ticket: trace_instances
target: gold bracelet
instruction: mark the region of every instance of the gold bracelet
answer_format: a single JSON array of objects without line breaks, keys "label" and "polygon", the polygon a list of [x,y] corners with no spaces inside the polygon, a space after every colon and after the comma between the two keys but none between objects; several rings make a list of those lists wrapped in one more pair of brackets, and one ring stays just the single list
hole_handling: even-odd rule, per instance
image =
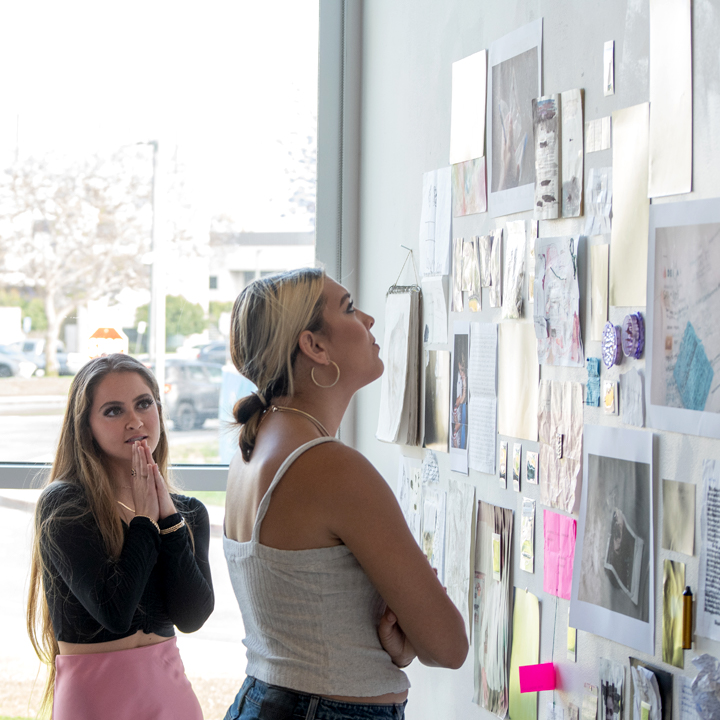
[{"label": "gold bracelet", "polygon": [[168,528],[160,529],[159,532],[162,535],[166,535],[174,532],[185,526],[186,522],[182,516],[180,522]]},{"label": "gold bracelet", "polygon": [[161,531],[159,525],[157,522],[148,516],[142,515],[137,515],[136,513],[135,517],[142,517],[149,520],[156,529],[160,535]]}]

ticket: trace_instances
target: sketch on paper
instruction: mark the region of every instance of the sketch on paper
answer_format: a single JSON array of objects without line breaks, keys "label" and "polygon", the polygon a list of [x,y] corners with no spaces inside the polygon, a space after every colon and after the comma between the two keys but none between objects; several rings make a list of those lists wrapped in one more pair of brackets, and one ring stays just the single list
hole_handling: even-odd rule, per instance
[{"label": "sketch on paper", "polygon": [[581,216],[583,183],[583,130],[584,126],[583,117],[583,89],[574,89],[561,93],[561,134],[562,192],[562,217],[577,217]]},{"label": "sketch on paper", "polygon": [[419,238],[422,255],[421,269],[422,275],[450,275],[450,250],[452,214],[451,191],[451,167],[428,172],[423,175],[423,190]]},{"label": "sketch on paper", "polygon": [[468,413],[468,381],[467,377],[468,357],[468,334],[456,334],[454,342],[452,392],[451,443],[451,448],[467,449]]},{"label": "sketch on paper", "polygon": [[421,545],[422,511],[422,495],[421,466],[419,460],[412,458],[401,457],[400,461],[398,485],[398,502],[412,534],[416,541]]},{"label": "sketch on paper", "polygon": [[466,632],[470,638],[471,572],[473,565],[471,549],[475,516],[475,490],[473,486],[450,478],[447,500],[445,578],[448,595],[462,615],[465,622]]},{"label": "sketch on paper", "polygon": [[481,282],[479,262],[477,247],[479,238],[475,237],[463,242],[462,290],[469,292],[468,301],[469,309],[473,312],[481,311]]},{"label": "sketch on paper", "polygon": [[579,237],[559,238],[538,238],[536,247],[534,322],[538,346],[538,361],[542,364],[583,367],[584,358],[579,319],[578,249]]},{"label": "sketch on paper", "polygon": [[424,446],[436,451],[448,453],[448,446],[449,409],[450,399],[450,353],[446,351],[432,351],[426,351],[425,382],[425,426]]},{"label": "sketch on paper", "polygon": [[[539,478],[542,504],[572,513],[575,507],[582,460],[583,416],[582,387],[580,383],[552,381],[544,379],[540,382],[538,398],[538,433],[540,444],[540,467]],[[560,437],[560,447],[558,453],[558,437]]]},{"label": "sketch on paper", "polygon": [[650,466],[646,463],[588,454],[588,484],[582,491],[588,494],[578,599],[645,622],[649,622],[650,584],[650,525],[652,517],[652,498],[650,486]]},{"label": "sketch on paper", "polygon": [[444,558],[446,511],[446,492],[424,486],[423,492],[423,503],[421,541],[421,547],[431,566],[437,570],[439,581],[444,582]]},{"label": "sketch on paper", "polygon": [[602,658],[600,660],[600,688],[601,716],[602,720],[622,720],[624,716],[623,714],[624,682],[624,665]]},{"label": "sketch on paper", "polygon": [[422,294],[423,342],[429,344],[447,344],[448,324],[447,283],[447,277],[439,276],[422,277],[421,284]]},{"label": "sketch on paper", "polygon": [[526,239],[525,222],[521,220],[507,223],[508,233],[505,254],[505,271],[504,290],[501,316],[503,320],[508,319],[519,319],[522,314],[522,291],[525,272]]},{"label": "sketch on paper", "polygon": [[481,287],[491,287],[492,280],[491,273],[491,261],[493,241],[493,233],[486,236],[480,236],[478,239],[478,250],[481,279]]},{"label": "sketch on paper", "polygon": [[[509,698],[509,664],[511,565],[513,514],[512,510],[500,508],[481,501],[478,503],[475,547],[473,612],[474,630],[475,691],[473,701],[488,711],[502,718],[507,714]],[[499,546],[499,558],[494,556]]]},{"label": "sketch on paper", "polygon": [[490,307],[501,307],[502,301],[502,274],[501,270],[502,244],[502,239],[503,233],[502,229],[497,229],[492,231],[492,249],[490,261],[490,273],[491,277],[490,298]]},{"label": "sketch on paper", "polygon": [[487,212],[486,163],[485,157],[480,157],[452,165],[452,196],[453,218]]},{"label": "sketch on paper", "polygon": [[559,161],[560,139],[559,94],[532,99],[534,143],[535,151],[535,174],[534,219],[556,219],[559,215]]},{"label": "sketch on paper", "polygon": [[385,315],[385,331],[382,351],[385,368],[382,378],[379,421],[376,435],[378,439],[387,442],[394,442],[398,435],[405,396],[410,338],[411,312],[412,299],[410,293],[389,293],[386,298]]},{"label": "sketch on paper", "polygon": [[534,166],[535,162],[532,135],[533,128],[531,102],[539,95],[538,69],[538,48],[533,48],[492,66],[492,192],[510,189],[534,182]]},{"label": "sketch on paper", "polygon": [[586,222],[584,232],[586,236],[598,235],[611,233],[612,210],[612,167],[594,168],[590,169],[587,185],[586,210]]}]

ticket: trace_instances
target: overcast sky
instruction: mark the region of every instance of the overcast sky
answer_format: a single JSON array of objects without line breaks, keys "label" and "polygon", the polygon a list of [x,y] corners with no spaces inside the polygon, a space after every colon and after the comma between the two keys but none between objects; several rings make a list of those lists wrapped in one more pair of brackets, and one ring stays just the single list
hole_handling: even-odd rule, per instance
[{"label": "overcast sky", "polygon": [[110,151],[122,145],[158,139],[163,149],[178,148],[178,156],[188,169],[191,195],[199,219],[221,214],[230,215],[245,231],[310,230],[306,216],[281,218],[288,210],[287,151],[312,131],[317,105],[318,0],[206,0],[202,3],[152,0],[116,2],[44,0],[0,3],[0,166],[5,167],[15,156],[18,115],[20,157],[53,151],[72,155]]}]

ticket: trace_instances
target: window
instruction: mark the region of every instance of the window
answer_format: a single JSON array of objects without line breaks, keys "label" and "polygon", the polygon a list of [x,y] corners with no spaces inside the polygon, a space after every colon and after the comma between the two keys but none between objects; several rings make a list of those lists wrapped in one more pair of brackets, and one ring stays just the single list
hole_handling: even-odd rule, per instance
[{"label": "window", "polygon": [[214,290],[218,289],[218,277],[215,275],[210,275],[209,278],[209,289]]}]

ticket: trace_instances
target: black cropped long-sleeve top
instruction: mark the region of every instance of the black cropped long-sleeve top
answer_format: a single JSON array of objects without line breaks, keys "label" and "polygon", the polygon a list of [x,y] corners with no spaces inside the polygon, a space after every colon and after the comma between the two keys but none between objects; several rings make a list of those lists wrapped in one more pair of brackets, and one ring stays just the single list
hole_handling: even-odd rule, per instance
[{"label": "black cropped long-sleeve top", "polygon": [[[123,523],[125,537],[120,557],[114,560],[107,556],[99,530],[80,487],[59,481],[50,485],[41,496],[38,507],[41,522],[54,515],[52,522],[43,525],[40,546],[44,568],[43,582],[56,640],[74,643],[97,643],[115,640],[135,634],[138,630],[166,637],[174,636],[174,625],[183,632],[194,632],[202,626],[213,610],[214,600],[208,555],[210,529],[207,510],[198,499],[173,494],[172,499],[179,512],[159,521],[161,529],[172,527],[183,517],[192,530],[192,541],[187,526],[161,536],[148,518],[136,517],[127,525]],[[80,511],[54,513],[60,506],[70,506]]]}]

